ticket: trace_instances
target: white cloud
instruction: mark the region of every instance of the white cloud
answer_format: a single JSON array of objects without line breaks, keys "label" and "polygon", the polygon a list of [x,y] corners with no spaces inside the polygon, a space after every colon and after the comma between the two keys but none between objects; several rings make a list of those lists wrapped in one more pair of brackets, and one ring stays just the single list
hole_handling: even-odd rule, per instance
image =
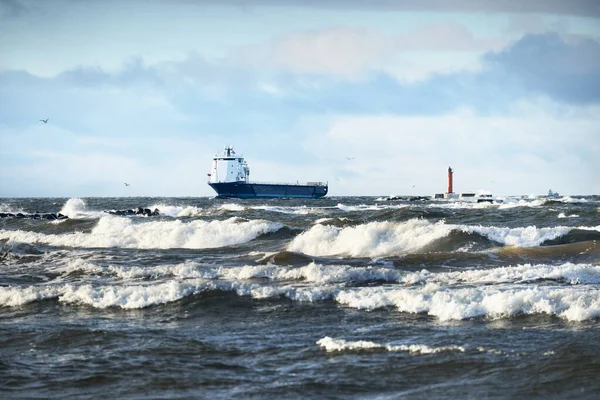
[{"label": "white cloud", "polygon": [[389,45],[382,36],[360,29],[330,29],[330,30],[295,33],[284,36],[275,42],[273,52],[276,65],[294,72],[305,73],[324,73],[346,77],[356,77],[371,65],[378,64],[388,56],[387,51]]},{"label": "white cloud", "polygon": [[[488,117],[461,110],[446,115],[414,117],[390,116],[339,116],[333,119],[325,134],[314,132],[304,139],[304,146],[325,161],[322,174],[326,171],[336,171],[339,182],[331,187],[331,194],[356,195],[421,194],[426,195],[445,191],[446,168],[450,165],[455,169],[455,190],[462,191],[489,190],[498,195],[545,193],[550,187],[563,193],[591,194],[600,192],[600,183],[595,175],[600,168],[600,160],[593,154],[600,154],[599,128],[600,108],[588,108],[585,115],[562,117],[538,110],[537,115],[527,116],[517,115]],[[351,161],[344,160],[347,154],[356,158]]]},{"label": "white cloud", "polygon": [[270,49],[240,49],[236,56],[248,60],[245,64],[258,66],[256,59],[270,60],[271,66],[298,73],[311,73],[324,74],[349,79],[358,79],[370,71],[385,71],[402,81],[411,81],[424,79],[431,74],[461,70],[480,70],[479,56],[484,52],[501,48],[508,41],[499,39],[478,38],[465,27],[454,23],[440,23],[417,27],[401,34],[385,35],[375,31],[356,28],[337,28],[289,33],[275,40]]}]

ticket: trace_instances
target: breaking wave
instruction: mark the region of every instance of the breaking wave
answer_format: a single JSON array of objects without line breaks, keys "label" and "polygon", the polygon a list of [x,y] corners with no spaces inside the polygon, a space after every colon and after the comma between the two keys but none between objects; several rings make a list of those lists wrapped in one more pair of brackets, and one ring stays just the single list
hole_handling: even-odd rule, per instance
[{"label": "breaking wave", "polygon": [[[218,290],[258,299],[283,297],[299,302],[335,301],[345,306],[363,310],[372,310],[386,308],[408,313],[424,313],[443,321],[476,318],[507,318],[519,315],[547,314],[573,321],[582,321],[600,317],[600,297],[598,293],[600,282],[600,265],[566,263],[558,266],[542,264],[435,273],[425,270],[414,272],[374,267],[328,266],[312,263],[299,268],[269,264],[237,267],[207,266],[195,262],[149,267],[99,266],[87,261],[76,260],[54,270],[60,276],[46,284],[30,286],[0,287],[0,306],[14,307],[37,301],[53,299],[70,304],[85,304],[96,308],[117,307],[126,309],[140,308],[177,301],[191,295],[213,290]],[[109,282],[95,283],[91,282],[65,283],[64,278],[81,271],[87,276],[101,275],[116,278]],[[374,287],[368,284],[373,281],[386,281],[387,285]],[[159,279],[148,284],[148,279]],[[526,283],[540,282],[534,286]]]},{"label": "breaking wave", "polygon": [[229,246],[248,242],[266,233],[274,232],[282,228],[283,224],[259,220],[243,221],[235,217],[223,221],[215,220],[210,222],[198,220],[183,222],[179,220],[136,223],[130,219],[104,215],[90,233],[77,232],[59,235],[22,231],[0,231],[0,239],[7,239],[14,242],[41,243],[57,246],[102,248],[107,247],[136,248],[144,249],[157,248],[163,249],[172,248],[215,248]]},{"label": "breaking wave", "polygon": [[87,204],[83,199],[79,198],[70,198],[64,205],[60,211],[60,213],[69,217],[70,218],[88,219],[89,218],[99,218],[107,214],[101,211],[92,211],[87,209]]},{"label": "breaking wave", "polygon": [[422,219],[412,219],[404,222],[372,222],[351,227],[339,227],[328,225],[316,224],[306,231],[295,237],[287,247],[287,250],[317,256],[381,257],[386,256],[398,256],[416,252],[442,238],[448,237],[455,232],[474,233],[502,245],[524,247],[534,247],[566,235],[574,229],[596,230],[600,231],[600,227],[566,227],[562,226],[538,228],[534,226],[514,228],[459,225],[446,224],[442,221],[435,223]]},{"label": "breaking wave", "polygon": [[319,224],[314,225],[307,231],[299,235],[288,245],[287,250],[305,253],[317,256],[338,255],[357,257],[377,257],[387,255],[399,255],[416,251],[435,240],[447,235],[451,232],[452,227],[442,222],[433,224],[425,220],[413,219],[406,222],[399,223],[393,222],[372,222],[358,226],[341,228]]},{"label": "breaking wave", "polygon": [[476,318],[505,318],[520,315],[544,314],[557,316],[572,321],[581,321],[600,317],[600,296],[598,296],[598,287],[571,287],[567,288],[547,286],[539,287],[491,287],[461,288],[455,289],[443,288],[436,284],[430,283],[420,288],[363,288],[340,291],[335,298],[339,303],[354,308],[368,310],[392,307],[402,312],[415,313],[423,313],[434,316],[443,321]]},{"label": "breaking wave", "polygon": [[177,206],[160,204],[156,204],[149,207],[150,210],[158,209],[160,214],[171,217],[194,217],[201,216],[203,210],[201,207],[187,206]]},{"label": "breaking wave", "polygon": [[319,346],[323,348],[328,352],[338,351],[336,352],[363,350],[384,349],[391,352],[399,352],[401,351],[416,354],[431,354],[443,352],[465,352],[465,348],[461,346],[449,346],[435,347],[419,344],[404,345],[404,344],[395,345],[391,344],[379,344],[374,342],[361,340],[359,341],[348,341],[341,339],[336,339],[329,337],[325,337],[316,342]]}]

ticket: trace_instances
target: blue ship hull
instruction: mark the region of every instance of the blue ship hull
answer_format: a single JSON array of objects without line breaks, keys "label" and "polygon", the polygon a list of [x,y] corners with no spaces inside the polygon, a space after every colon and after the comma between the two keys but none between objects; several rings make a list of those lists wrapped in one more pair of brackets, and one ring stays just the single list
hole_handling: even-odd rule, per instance
[{"label": "blue ship hull", "polygon": [[319,198],[327,195],[328,187],[325,185],[314,185],[308,184],[304,185],[288,184],[249,183],[241,182],[232,182],[228,183],[208,183],[217,193],[218,197],[227,198]]}]

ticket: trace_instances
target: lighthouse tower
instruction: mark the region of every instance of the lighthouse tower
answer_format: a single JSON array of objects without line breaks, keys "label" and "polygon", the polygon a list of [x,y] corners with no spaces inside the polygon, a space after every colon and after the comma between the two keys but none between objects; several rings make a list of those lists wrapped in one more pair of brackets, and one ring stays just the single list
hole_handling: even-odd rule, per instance
[{"label": "lighthouse tower", "polygon": [[449,165],[447,175],[447,191],[444,195],[444,198],[449,199],[454,199],[458,197],[458,195],[453,192],[453,171],[451,167]]}]

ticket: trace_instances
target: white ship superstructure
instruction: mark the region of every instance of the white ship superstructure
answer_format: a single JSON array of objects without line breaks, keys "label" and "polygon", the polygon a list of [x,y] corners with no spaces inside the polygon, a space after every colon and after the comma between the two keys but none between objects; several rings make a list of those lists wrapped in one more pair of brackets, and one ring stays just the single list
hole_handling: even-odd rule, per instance
[{"label": "white ship superstructure", "polygon": [[234,150],[231,146],[225,146],[221,155],[214,155],[212,166],[209,176],[209,183],[222,183],[243,182],[248,183],[249,181],[250,170],[242,155],[237,156]]}]

